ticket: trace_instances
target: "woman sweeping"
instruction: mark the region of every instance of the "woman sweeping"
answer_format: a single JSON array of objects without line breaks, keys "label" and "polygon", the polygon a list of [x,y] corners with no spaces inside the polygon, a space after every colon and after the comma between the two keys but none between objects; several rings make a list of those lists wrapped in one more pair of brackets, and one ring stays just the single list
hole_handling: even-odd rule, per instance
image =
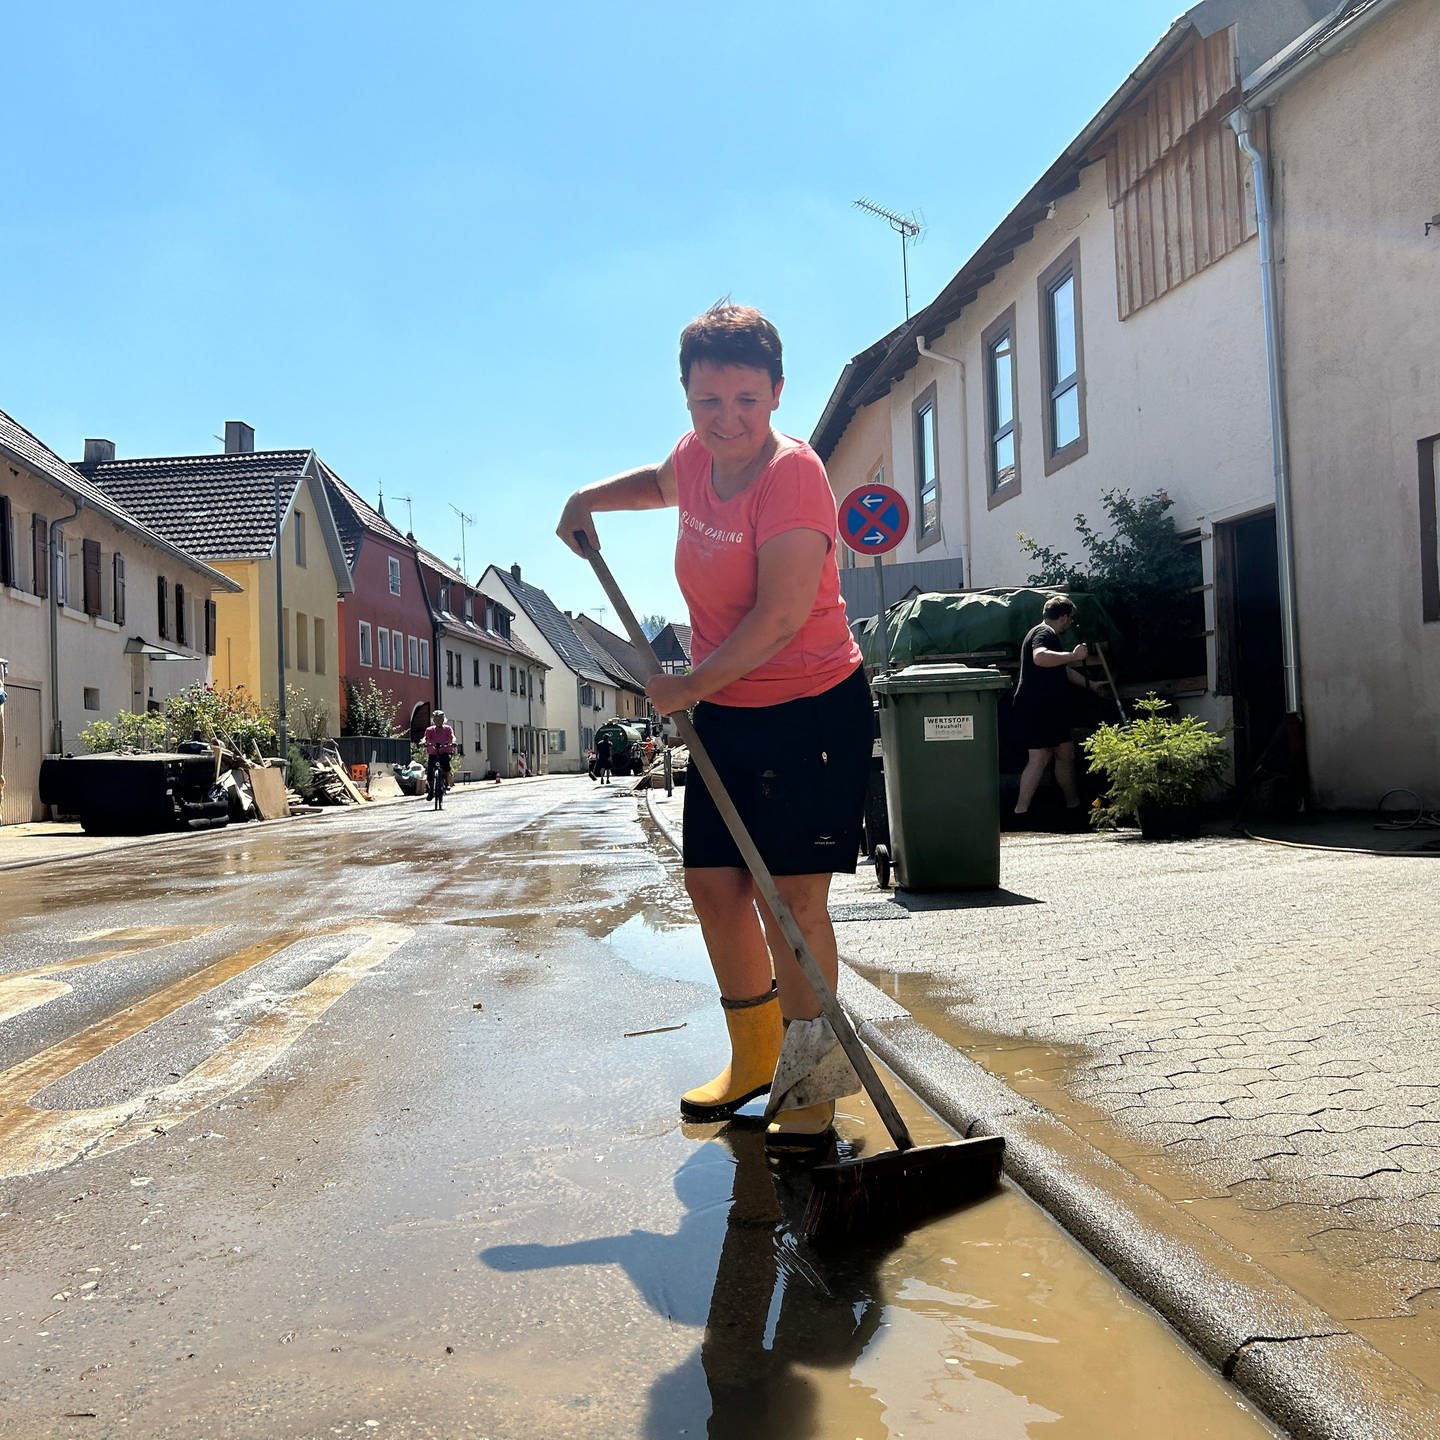
[{"label": "woman sweeping", "polygon": [[[678,507],[675,574],[691,615],[693,669],[686,675],[655,675],[645,689],[660,714],[693,709],[693,724],[830,986],[837,979],[837,951],[827,906],[831,875],[855,871],[873,728],[870,694],[838,585],[835,503],[821,460],[807,444],[771,428],[784,384],[780,335],[758,310],[721,302],[687,326],[680,337],[680,376],[693,426],[665,459],[590,485],[570,496],[556,533],[578,554],[577,531],[598,550],[595,513]],[[681,1096],[681,1115],[695,1121],[719,1120],[770,1089],[787,1020],[813,1020],[821,1009],[702,782],[685,790],[683,850],[686,883],[718,983],[730,1039],[731,1059],[717,1077]],[[765,1137],[771,1152],[814,1150],[831,1139],[835,1102],[779,1110]]]}]

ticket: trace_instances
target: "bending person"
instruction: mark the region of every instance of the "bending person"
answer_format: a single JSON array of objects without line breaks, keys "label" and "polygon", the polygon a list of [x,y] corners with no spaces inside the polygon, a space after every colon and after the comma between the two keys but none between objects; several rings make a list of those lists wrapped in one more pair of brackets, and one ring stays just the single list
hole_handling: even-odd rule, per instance
[{"label": "bending person", "polygon": [[1011,709],[1027,752],[1027,762],[1021,774],[1014,815],[1025,824],[1031,803],[1047,768],[1053,763],[1055,778],[1065,800],[1068,819],[1079,820],[1082,802],[1075,781],[1076,748],[1071,735],[1069,684],[1098,693],[1100,687],[1077,670],[1089,656],[1084,641],[1067,650],[1060,641],[1075,619],[1075,606],[1067,596],[1055,594],[1044,603],[1041,622],[1028,632],[1021,645],[1020,674]]},{"label": "bending person", "polygon": [[[827,980],[835,985],[838,953],[827,907],[831,875],[855,871],[872,736],[871,696],[839,590],[835,502],[821,460],[807,444],[771,428],[784,384],[780,335],[760,311],[721,302],[687,326],[681,336],[680,376],[693,426],[663,462],[629,471],[575,492],[564,509],[557,533],[577,554],[576,531],[598,549],[594,513],[675,507],[680,511],[674,569],[691,616],[694,668],[687,674],[653,676],[646,693],[661,715],[692,709],[695,728]],[[719,987],[731,1042],[731,1061],[713,1080],[684,1094],[680,1110],[688,1120],[719,1120],[770,1089],[786,1020],[814,1020],[821,1008],[702,782],[694,774],[685,788],[683,838],[685,878]],[[815,1149],[832,1138],[834,1101],[780,1111],[766,1133],[771,1151]]]}]

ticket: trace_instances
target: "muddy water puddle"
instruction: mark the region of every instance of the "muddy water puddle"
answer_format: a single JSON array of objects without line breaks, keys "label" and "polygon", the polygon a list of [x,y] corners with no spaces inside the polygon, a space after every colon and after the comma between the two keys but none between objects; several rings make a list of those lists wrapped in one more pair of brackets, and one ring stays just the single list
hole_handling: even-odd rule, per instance
[{"label": "muddy water puddle", "polygon": [[[546,841],[524,831],[509,845],[511,893],[481,904],[473,874],[432,892],[433,855],[408,886],[430,921],[390,964],[379,949],[309,999],[285,1032],[232,1057],[134,1127],[58,1168],[0,1180],[0,1421],[24,1435],[487,1436],[492,1440],[633,1437],[1042,1437],[1225,1439],[1273,1434],[1235,1394],[1021,1194],[1008,1188],[894,1242],[859,1245],[838,1260],[814,1254],[796,1237],[808,1186],[803,1169],[767,1166],[757,1116],[723,1127],[682,1126],[674,1096],[714,1071],[725,1033],[699,934],[672,885],[646,879],[618,826],[595,832],[615,845],[613,866],[578,841],[584,827],[558,822]],[[885,1144],[868,1103],[841,1104],[843,1153]],[[921,1144],[950,1135],[897,1086],[900,1108]],[[259,951],[230,959],[238,979],[269,957]],[[363,887],[330,886],[325,893],[364,903]]]}]

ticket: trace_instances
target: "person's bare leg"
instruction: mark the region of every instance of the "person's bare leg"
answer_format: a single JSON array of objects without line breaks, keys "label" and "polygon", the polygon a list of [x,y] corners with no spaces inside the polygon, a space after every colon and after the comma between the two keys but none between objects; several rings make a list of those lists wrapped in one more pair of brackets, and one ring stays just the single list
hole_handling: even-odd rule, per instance
[{"label": "person's bare leg", "polygon": [[[835,989],[838,979],[838,960],[835,934],[828,913],[828,892],[832,876],[825,874],[775,877],[776,886],[797,924],[831,989]],[[800,969],[792,948],[763,900],[759,906],[778,983],[782,1013],[787,1020],[810,1019],[820,1014],[820,1003]]]},{"label": "person's bare leg", "polygon": [[771,956],[757,910],[754,884],[747,870],[720,868],[697,868],[685,870],[685,883],[700,924],[707,952],[723,998],[746,999],[770,990],[773,976]]},{"label": "person's bare leg", "polygon": [[1064,796],[1067,808],[1075,808],[1081,804],[1075,778],[1076,756],[1076,748],[1073,742],[1067,740],[1054,750],[1056,780]]},{"label": "person's bare leg", "polygon": [[1029,749],[1027,761],[1020,778],[1015,808],[1015,814],[1023,814],[1027,812],[1052,757],[1057,752],[1048,749]]},{"label": "person's bare leg", "polygon": [[730,1061],[714,1079],[683,1094],[680,1104],[682,1116],[699,1122],[721,1119],[770,1088],[783,1039],[783,1025],[772,973],[772,962],[757,908],[753,883],[747,871],[721,868],[686,869],[685,878],[720,991],[730,1043]]}]

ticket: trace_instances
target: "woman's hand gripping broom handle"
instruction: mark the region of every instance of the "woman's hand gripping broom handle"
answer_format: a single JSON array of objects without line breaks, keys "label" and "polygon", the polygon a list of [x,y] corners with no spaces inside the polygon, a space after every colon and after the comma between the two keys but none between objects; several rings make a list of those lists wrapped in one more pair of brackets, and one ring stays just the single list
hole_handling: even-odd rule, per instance
[{"label": "woman's hand gripping broom handle", "polygon": [[[912,1149],[913,1142],[906,1126],[813,955],[799,927],[747,831],[687,713],[678,711],[671,717],[748,868],[760,894],[779,925],[838,1040],[898,1150]],[[630,641],[646,667],[645,681],[660,671],[652,647],[600,554],[589,543],[582,531],[574,534],[582,555],[589,560],[605,592],[620,617]]]}]

